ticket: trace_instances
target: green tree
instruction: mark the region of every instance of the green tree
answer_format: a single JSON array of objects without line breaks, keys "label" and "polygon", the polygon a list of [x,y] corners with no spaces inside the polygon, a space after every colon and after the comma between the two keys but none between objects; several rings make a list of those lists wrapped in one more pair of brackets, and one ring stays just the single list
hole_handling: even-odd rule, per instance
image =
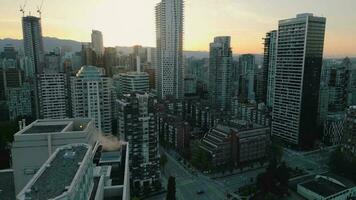
[{"label": "green tree", "polygon": [[162,153],[160,157],[160,164],[161,168],[165,169],[165,167],[167,163],[168,162],[167,157],[165,153]]},{"label": "green tree", "polygon": [[176,200],[176,186],[175,177],[171,176],[170,176],[168,180],[167,191],[167,193],[166,200]]},{"label": "green tree", "polygon": [[280,145],[273,143],[272,143],[269,148],[269,154],[270,162],[275,162],[277,164],[281,162],[283,155],[283,149]]}]

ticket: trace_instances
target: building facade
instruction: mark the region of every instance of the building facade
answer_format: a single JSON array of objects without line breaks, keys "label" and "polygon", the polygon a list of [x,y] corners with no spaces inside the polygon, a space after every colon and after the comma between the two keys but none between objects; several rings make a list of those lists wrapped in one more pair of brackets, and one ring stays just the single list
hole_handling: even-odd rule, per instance
[{"label": "building facade", "polygon": [[268,70],[264,73],[267,74],[267,79],[264,81],[267,81],[267,85],[266,92],[267,90],[266,99],[266,104],[269,108],[273,106],[274,94],[275,82],[276,70],[277,40],[277,32],[275,29],[274,31],[268,32],[264,40],[264,56],[263,64],[264,71]]},{"label": "building facade", "polygon": [[310,14],[298,14],[296,18],[283,20],[279,21],[276,68],[275,87],[275,95],[273,105],[272,137],[273,136],[277,137],[290,144],[298,146],[311,146],[315,139],[315,135],[318,130],[317,124],[320,81],[321,70],[323,55],[324,40],[326,19],[322,17],[317,17]]},{"label": "building facade", "polygon": [[67,98],[69,98],[67,83],[67,78],[65,74],[59,73],[55,73],[51,74],[40,74],[38,78],[39,94],[40,118],[45,119],[63,119],[67,117],[69,107],[68,103]]}]

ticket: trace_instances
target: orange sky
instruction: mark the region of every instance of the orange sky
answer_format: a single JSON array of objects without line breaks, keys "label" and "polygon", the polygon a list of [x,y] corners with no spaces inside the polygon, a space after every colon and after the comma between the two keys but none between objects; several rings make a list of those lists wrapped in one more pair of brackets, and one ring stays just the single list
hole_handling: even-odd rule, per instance
[{"label": "orange sky", "polygon": [[[298,13],[305,12],[310,12],[327,18],[327,29],[325,43],[325,56],[356,56],[356,11],[356,0],[185,0],[185,23],[184,46],[185,50],[208,50],[208,46],[215,36],[228,35],[232,37],[233,49],[235,53],[262,53],[262,39],[267,31],[277,28],[278,20],[293,17]],[[47,36],[84,41],[89,41],[92,28],[103,31],[105,46],[131,46],[137,44],[148,46],[155,46],[155,30],[154,7],[158,0],[44,0],[42,19],[43,34]],[[22,38],[21,21],[21,15],[19,11],[19,5],[23,4],[24,0],[0,0],[0,38]],[[28,0],[27,10],[34,14],[37,6],[42,0]]]}]

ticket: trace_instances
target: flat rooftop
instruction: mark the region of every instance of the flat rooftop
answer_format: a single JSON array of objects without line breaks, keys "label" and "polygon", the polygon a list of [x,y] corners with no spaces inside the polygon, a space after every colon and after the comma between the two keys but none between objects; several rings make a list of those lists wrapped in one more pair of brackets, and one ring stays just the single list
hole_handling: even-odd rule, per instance
[{"label": "flat rooftop", "polygon": [[33,126],[23,132],[23,134],[32,134],[37,133],[35,134],[43,133],[58,132],[62,132],[63,130],[67,125],[68,124],[64,124],[60,125],[39,125]]},{"label": "flat rooftop", "polygon": [[307,182],[300,184],[301,186],[318,194],[324,197],[328,197],[335,194],[340,192],[346,190],[347,188],[341,185],[335,183],[324,178],[319,177]]},{"label": "flat rooftop", "polygon": [[45,119],[37,120],[25,127],[16,134],[20,134],[24,135],[54,133],[70,132],[77,131],[83,131],[87,128],[89,123],[91,123],[90,119],[75,118],[73,119]]},{"label": "flat rooftop", "polygon": [[50,163],[45,163],[45,165],[48,164],[32,185],[25,191],[26,198],[30,198],[32,200],[38,200],[51,199],[56,197],[64,193],[71,184],[80,166],[80,162],[82,162],[88,150],[88,146],[84,145],[78,145],[76,146],[71,146],[65,147],[59,150],[54,156]]}]

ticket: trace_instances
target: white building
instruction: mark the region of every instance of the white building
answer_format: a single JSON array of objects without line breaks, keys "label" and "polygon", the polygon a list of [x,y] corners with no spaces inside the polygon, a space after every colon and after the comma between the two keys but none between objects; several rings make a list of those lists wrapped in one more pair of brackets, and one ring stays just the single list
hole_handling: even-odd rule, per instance
[{"label": "white building", "polygon": [[53,73],[51,74],[40,74],[38,77],[38,84],[40,112],[40,117],[44,119],[63,119],[67,117],[68,106],[67,97],[67,90],[68,92],[67,83],[67,79],[65,74],[57,73]]},{"label": "white building", "polygon": [[101,57],[102,55],[103,57],[104,51],[103,40],[103,36],[101,32],[97,30],[92,30],[91,39],[92,43],[91,44],[93,49],[97,56]]},{"label": "white building", "polygon": [[69,144],[76,143],[86,143],[92,145],[96,142],[96,135],[98,131],[95,127],[93,121],[89,119],[63,119],[61,120],[38,120],[23,128],[14,135],[14,141],[12,145],[12,161],[14,173],[15,190],[17,194],[33,176],[36,172],[58,147]]},{"label": "white building", "polygon": [[158,97],[164,100],[167,96],[171,96],[177,99],[183,98],[183,58],[183,11],[184,9],[183,0],[162,0],[156,7],[156,26],[157,52],[157,75],[156,79],[157,87],[156,86]]},{"label": "white building", "polygon": [[89,199],[94,200],[115,199],[130,200],[129,170],[129,158],[128,149],[129,147],[127,143],[123,143],[119,151],[103,152],[100,145],[93,146],[82,143],[73,143],[75,144],[66,145],[58,148],[41,167],[20,193],[17,196],[17,200],[25,200],[29,199],[36,200],[48,199],[67,200],[85,200]]},{"label": "white building", "polygon": [[[34,200],[50,199],[67,200],[86,200],[90,198],[94,184],[93,178],[94,174],[94,165],[91,158],[92,154],[90,145],[84,144],[71,144],[73,145],[64,146],[57,149],[41,167],[34,176],[17,196],[17,200],[25,200],[29,199]],[[98,198],[99,200],[104,198]]]},{"label": "white building", "polygon": [[300,14],[295,18],[283,20],[279,21],[277,48],[276,70],[273,107],[272,136],[277,137],[290,144],[297,146],[308,146],[313,145],[313,136],[317,130],[318,108],[321,69],[322,63],[326,18],[322,17],[318,17],[308,14]]},{"label": "white building", "polygon": [[74,77],[71,77],[71,91],[72,109],[72,113],[73,117],[79,117],[90,118],[94,120],[97,128],[103,132],[108,134],[112,132],[112,128],[111,97],[112,82],[111,78],[103,76],[103,74],[97,67],[93,66],[83,66]]}]

